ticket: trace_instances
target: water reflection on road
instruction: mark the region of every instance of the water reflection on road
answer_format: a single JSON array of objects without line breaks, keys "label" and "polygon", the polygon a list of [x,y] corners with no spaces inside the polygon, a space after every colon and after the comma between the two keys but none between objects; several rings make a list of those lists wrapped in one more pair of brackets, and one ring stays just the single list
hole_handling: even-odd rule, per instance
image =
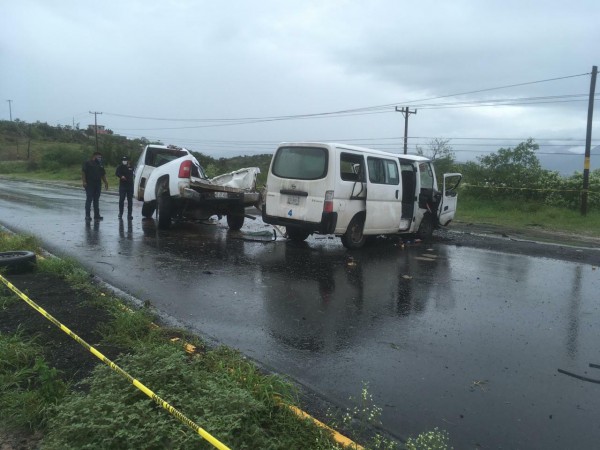
[{"label": "water reflection on road", "polygon": [[[427,253],[417,258],[397,245],[389,243],[366,249],[362,252],[342,255],[320,252],[290,244],[278,246],[270,251],[267,257],[261,258],[260,267],[264,285],[264,297],[270,333],[287,346],[312,352],[334,352],[360,345],[383,322],[390,318],[407,316],[424,310],[431,298],[438,307],[449,308],[454,304],[454,291],[448,282],[450,269],[445,250],[440,254]],[[420,289],[413,289],[418,284]]]}]

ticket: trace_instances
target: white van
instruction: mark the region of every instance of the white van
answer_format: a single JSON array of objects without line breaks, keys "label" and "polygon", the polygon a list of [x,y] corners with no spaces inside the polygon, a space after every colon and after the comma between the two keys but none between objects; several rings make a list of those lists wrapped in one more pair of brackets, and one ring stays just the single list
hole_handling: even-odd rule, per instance
[{"label": "white van", "polygon": [[312,233],[333,234],[341,237],[343,245],[350,249],[362,247],[368,236],[414,234],[423,239],[430,238],[435,227],[448,225],[454,217],[457,201],[457,188],[463,175],[456,173],[444,174],[441,192],[439,190],[432,161],[422,156],[396,154],[360,147],[341,144],[300,142],[280,144],[271,161],[263,203],[262,214],[264,223],[286,226],[289,239],[302,242]]}]

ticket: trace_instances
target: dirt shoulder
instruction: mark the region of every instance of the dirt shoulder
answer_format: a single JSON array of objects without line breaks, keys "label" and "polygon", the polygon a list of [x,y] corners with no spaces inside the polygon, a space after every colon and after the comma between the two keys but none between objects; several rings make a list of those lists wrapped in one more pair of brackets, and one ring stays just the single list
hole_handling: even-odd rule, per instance
[{"label": "dirt shoulder", "polygon": [[550,231],[534,227],[519,229],[513,229],[491,224],[479,224],[456,221],[447,228],[436,231],[436,238],[445,243],[458,246],[466,246],[495,251],[518,254],[536,257],[542,257],[591,264],[596,266],[600,264],[600,238],[575,234],[559,231]]}]

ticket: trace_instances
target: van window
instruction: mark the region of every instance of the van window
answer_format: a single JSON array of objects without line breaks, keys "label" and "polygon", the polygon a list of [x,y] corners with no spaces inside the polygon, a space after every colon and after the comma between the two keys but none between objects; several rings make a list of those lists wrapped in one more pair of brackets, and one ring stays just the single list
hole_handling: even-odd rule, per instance
[{"label": "van window", "polygon": [[347,153],[342,153],[340,156],[340,176],[342,180],[356,182],[360,181],[364,181],[364,158],[360,155],[351,154]]},{"label": "van window", "polygon": [[399,176],[398,167],[395,161],[386,159],[372,157],[368,157],[367,162],[369,173],[369,179],[371,183],[397,185],[399,184]]},{"label": "van window", "polygon": [[433,189],[434,181],[434,177],[432,169],[430,163],[423,162],[419,164],[420,180],[422,190],[423,189]]},{"label": "van window", "polygon": [[281,178],[285,178],[305,180],[313,180],[323,178],[327,175],[328,163],[328,153],[327,149],[318,147],[297,147],[280,147],[277,151],[275,155],[272,167],[272,173]]}]

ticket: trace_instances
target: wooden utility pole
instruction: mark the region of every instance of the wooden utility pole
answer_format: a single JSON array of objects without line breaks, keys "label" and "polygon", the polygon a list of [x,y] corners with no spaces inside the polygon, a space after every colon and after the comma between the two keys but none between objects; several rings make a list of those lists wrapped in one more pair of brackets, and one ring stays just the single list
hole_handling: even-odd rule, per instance
[{"label": "wooden utility pole", "polygon": [[597,73],[597,66],[593,66],[591,75],[590,90],[588,106],[587,128],[586,133],[585,156],[584,162],[583,183],[581,201],[581,214],[586,216],[588,207],[588,202],[589,176],[590,166],[591,144],[592,136],[592,124],[594,104],[595,88]]},{"label": "wooden utility pole", "polygon": [[95,118],[95,142],[96,152],[98,152],[99,151],[98,146],[98,135],[97,120],[97,116],[98,114],[102,114],[102,112],[95,112],[89,111],[90,114],[94,114]]},{"label": "wooden utility pole", "polygon": [[407,107],[401,108],[395,107],[396,112],[401,112],[403,115],[405,120],[404,137],[404,154],[407,154],[407,136],[408,122],[408,118],[410,114],[416,114],[417,110],[416,109],[412,111]]}]

